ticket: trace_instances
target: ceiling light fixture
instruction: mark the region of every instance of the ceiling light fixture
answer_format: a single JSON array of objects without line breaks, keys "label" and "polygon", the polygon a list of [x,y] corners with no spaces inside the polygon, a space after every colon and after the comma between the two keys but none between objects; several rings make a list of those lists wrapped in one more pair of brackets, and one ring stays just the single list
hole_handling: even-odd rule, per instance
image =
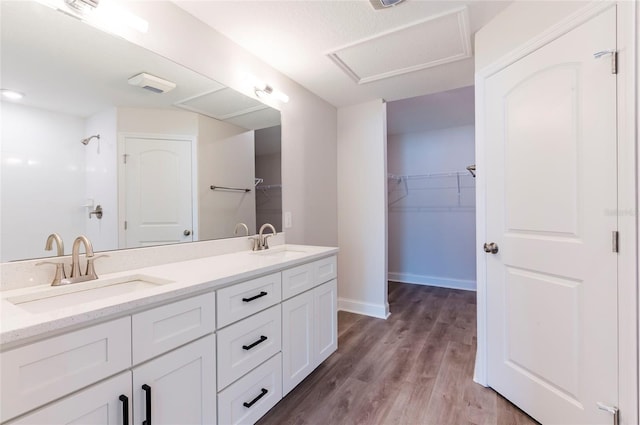
[{"label": "ceiling light fixture", "polygon": [[378,10],[383,9],[389,8],[395,6],[404,1],[405,0],[370,0],[370,2],[374,9]]},{"label": "ceiling light fixture", "polygon": [[23,98],[24,96],[25,95],[19,92],[7,89],[0,89],[0,94],[1,92],[2,97],[12,100],[19,100]]}]

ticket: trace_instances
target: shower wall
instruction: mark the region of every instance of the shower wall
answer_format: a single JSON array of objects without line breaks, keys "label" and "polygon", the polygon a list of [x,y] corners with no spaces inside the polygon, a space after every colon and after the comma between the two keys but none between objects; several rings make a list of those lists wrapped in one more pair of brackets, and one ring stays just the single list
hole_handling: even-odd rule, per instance
[{"label": "shower wall", "polygon": [[[86,136],[83,118],[10,103],[2,102],[1,154],[2,164],[1,168],[0,235],[0,261],[4,262],[21,259],[45,256],[44,245],[49,233],[57,232],[67,241],[71,241],[78,235],[85,232],[85,182],[85,148],[79,141]],[[41,241],[36,246],[32,241]]]}]

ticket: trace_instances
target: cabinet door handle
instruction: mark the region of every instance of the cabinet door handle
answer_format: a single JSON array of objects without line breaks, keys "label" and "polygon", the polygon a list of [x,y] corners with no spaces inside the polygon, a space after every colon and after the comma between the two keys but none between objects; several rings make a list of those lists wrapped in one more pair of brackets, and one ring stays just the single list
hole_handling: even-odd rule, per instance
[{"label": "cabinet door handle", "polygon": [[262,297],[267,295],[268,293],[264,291],[261,291],[259,294],[249,298],[242,298],[242,301],[245,302],[250,302],[254,300]]},{"label": "cabinet door handle", "polygon": [[123,394],[119,396],[119,400],[122,402],[123,418],[123,422],[122,420],[123,425],[129,425],[129,410],[128,397]]},{"label": "cabinet door handle", "polygon": [[244,345],[241,347],[245,350],[249,350],[268,339],[266,336],[262,335],[259,340],[249,345]]},{"label": "cabinet door handle", "polygon": [[148,384],[144,384],[143,383],[142,388],[145,392],[146,418],[147,419],[142,422],[142,425],[152,425],[151,399],[151,388]]},{"label": "cabinet door handle", "polygon": [[244,407],[249,408],[264,396],[268,393],[268,390],[264,388],[261,389],[261,394],[259,395],[251,401],[249,402],[244,402],[243,405]]}]

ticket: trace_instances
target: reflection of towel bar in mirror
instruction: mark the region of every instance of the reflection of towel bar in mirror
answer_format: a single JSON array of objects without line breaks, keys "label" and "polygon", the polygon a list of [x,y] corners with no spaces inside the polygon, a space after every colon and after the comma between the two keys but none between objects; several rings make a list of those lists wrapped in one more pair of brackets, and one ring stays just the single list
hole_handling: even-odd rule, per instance
[{"label": "reflection of towel bar in mirror", "polygon": [[252,190],[248,188],[238,188],[219,186],[211,185],[210,188],[212,190],[219,190],[230,191],[249,192]]}]

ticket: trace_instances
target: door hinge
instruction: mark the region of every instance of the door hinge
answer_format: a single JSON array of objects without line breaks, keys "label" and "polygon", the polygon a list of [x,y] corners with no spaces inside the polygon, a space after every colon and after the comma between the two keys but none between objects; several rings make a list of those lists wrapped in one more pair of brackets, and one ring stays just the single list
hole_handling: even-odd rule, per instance
[{"label": "door hinge", "polygon": [[617,231],[612,231],[612,250],[614,253],[618,253],[619,251],[619,232]]},{"label": "door hinge", "polygon": [[607,411],[607,412],[611,413],[613,421],[612,422],[613,425],[619,425],[619,410],[617,407],[604,404],[605,403],[597,402],[597,406],[599,410]]},{"label": "door hinge", "polygon": [[127,230],[128,226],[128,223],[125,219],[124,224],[124,230]]},{"label": "door hinge", "polygon": [[130,155],[128,154],[123,154],[123,163],[126,164],[127,162],[127,157]]},{"label": "door hinge", "polygon": [[604,56],[609,55],[611,56],[611,73],[613,74],[617,74],[617,61],[618,53],[615,49],[611,49],[609,50],[605,50],[594,53],[594,58],[598,59]]}]

